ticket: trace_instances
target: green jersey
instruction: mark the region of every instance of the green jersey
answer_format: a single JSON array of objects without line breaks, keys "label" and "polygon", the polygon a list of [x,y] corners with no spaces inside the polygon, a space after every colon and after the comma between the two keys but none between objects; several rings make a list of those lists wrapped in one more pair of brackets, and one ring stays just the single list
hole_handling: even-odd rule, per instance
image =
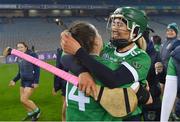
[{"label": "green jersey", "polygon": [[[102,55],[102,59],[101,57],[95,57],[97,61],[98,61],[110,68],[110,69],[115,70],[121,66],[121,65],[125,65],[132,73],[134,77],[135,81],[132,81],[132,83],[121,86],[122,87],[129,87],[135,82],[141,81],[142,85],[143,84],[147,83],[145,81],[150,65],[150,59],[146,53],[140,49],[135,46],[129,51],[125,53],[120,53],[116,52],[116,50],[108,45],[107,44],[104,48]],[[84,95],[84,93],[78,90],[76,86],[74,86],[71,84],[67,84],[66,93],[66,100],[67,104],[66,115],[66,120],[69,121],[76,121],[84,120],[89,121],[113,121],[111,120],[119,121],[123,118],[119,118],[113,117],[104,110],[99,103],[96,102],[92,97],[88,97]],[[133,115],[141,114],[141,110],[138,106],[137,109],[129,116]],[[101,83],[94,77],[96,79],[96,83],[102,85],[104,85]]]},{"label": "green jersey", "polygon": [[168,65],[167,73],[166,77],[166,81],[177,81],[177,78],[176,69],[172,58],[170,58]]},{"label": "green jersey", "polygon": [[[115,118],[105,111],[98,102],[97,102],[91,97],[89,97],[85,96],[84,92],[79,91],[77,87],[69,83],[67,83],[66,88],[66,102],[67,106],[66,113],[66,120],[69,121],[104,121],[121,120],[121,118]],[[103,60],[102,58],[98,56],[94,56],[94,58],[98,61],[102,63],[108,67],[113,70],[117,69],[119,66],[119,64],[115,63],[111,63],[111,62],[107,60]],[[96,81],[97,84],[101,84],[98,80],[94,77]]]},{"label": "green jersey", "polygon": [[[147,81],[146,80],[147,75],[151,64],[151,60],[147,53],[144,51],[138,48],[136,45],[128,51],[123,53],[121,53],[117,52],[115,48],[108,44],[106,44],[103,49],[102,54],[101,54],[105,61],[106,60],[111,61],[113,63],[118,63],[119,65],[123,65],[127,67],[132,74],[135,80],[136,81],[132,81],[132,83],[121,86],[119,87],[129,87],[135,82],[139,82],[143,85],[145,85]],[[142,106],[138,106],[136,109],[130,116],[133,115],[137,115],[141,113],[142,112],[141,107]]]}]

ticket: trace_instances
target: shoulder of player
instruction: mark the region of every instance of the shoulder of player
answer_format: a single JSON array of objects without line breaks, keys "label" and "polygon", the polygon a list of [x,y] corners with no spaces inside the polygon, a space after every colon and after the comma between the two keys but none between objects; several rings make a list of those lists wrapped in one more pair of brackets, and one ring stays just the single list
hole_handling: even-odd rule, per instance
[{"label": "shoulder of player", "polygon": [[137,49],[133,50],[130,54],[133,58],[134,57],[133,59],[137,58],[135,59],[140,60],[141,60],[142,63],[144,61],[148,63],[149,62],[150,64],[151,60],[151,59],[147,53],[143,50],[139,49]]},{"label": "shoulder of player", "polygon": [[133,56],[133,57],[138,55],[139,57],[139,55],[144,56],[148,56],[148,55],[144,50],[137,48],[135,49],[132,51],[131,51],[130,55]]}]

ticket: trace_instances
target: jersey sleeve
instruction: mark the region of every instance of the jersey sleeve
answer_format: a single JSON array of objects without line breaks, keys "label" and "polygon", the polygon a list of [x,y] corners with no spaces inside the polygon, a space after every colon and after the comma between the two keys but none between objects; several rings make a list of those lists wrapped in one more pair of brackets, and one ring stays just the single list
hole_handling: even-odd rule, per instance
[{"label": "jersey sleeve", "polygon": [[168,64],[167,75],[170,76],[176,76],[176,69],[172,58],[171,57]]},{"label": "jersey sleeve", "polygon": [[174,63],[172,58],[170,58],[168,65],[167,73],[166,77],[166,81],[177,81],[176,70]]},{"label": "jersey sleeve", "polygon": [[178,84],[176,73],[176,69],[173,61],[171,57],[168,64],[168,66],[166,80],[164,92],[162,103],[161,114],[161,121],[168,121],[169,117],[173,107],[177,94]]}]

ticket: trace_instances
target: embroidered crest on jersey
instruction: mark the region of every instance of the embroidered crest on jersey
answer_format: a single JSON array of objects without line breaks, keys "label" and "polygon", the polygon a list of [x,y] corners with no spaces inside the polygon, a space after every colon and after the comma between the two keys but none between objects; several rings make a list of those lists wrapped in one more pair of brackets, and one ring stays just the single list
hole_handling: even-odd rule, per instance
[{"label": "embroidered crest on jersey", "polygon": [[132,61],[132,66],[137,69],[139,69],[143,66],[142,65],[135,61]]}]

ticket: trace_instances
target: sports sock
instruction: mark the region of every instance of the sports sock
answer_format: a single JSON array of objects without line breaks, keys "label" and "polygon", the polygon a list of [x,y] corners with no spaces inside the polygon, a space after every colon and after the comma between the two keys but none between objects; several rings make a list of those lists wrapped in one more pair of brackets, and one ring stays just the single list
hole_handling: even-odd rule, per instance
[{"label": "sports sock", "polygon": [[34,109],[35,114],[36,113],[40,111],[41,110],[37,107],[38,108]]},{"label": "sports sock", "polygon": [[35,113],[32,111],[27,113],[29,117],[30,116],[34,114]]}]

